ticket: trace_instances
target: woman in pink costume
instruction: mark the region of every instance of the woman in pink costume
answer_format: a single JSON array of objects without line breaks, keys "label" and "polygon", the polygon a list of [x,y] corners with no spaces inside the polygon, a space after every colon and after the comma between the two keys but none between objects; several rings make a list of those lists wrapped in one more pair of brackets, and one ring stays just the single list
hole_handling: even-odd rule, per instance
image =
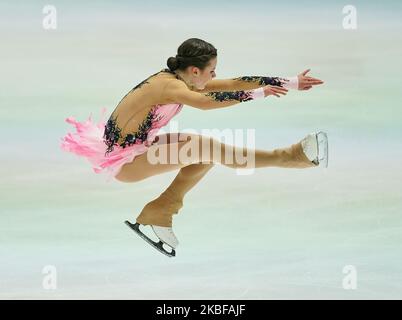
[{"label": "woman in pink costume", "polygon": [[[91,163],[95,173],[105,173],[108,178],[127,183],[140,181],[150,177],[174,170],[179,170],[177,176],[165,191],[157,198],[146,204],[133,225],[127,220],[126,224],[145,240],[167,256],[174,256],[178,241],[172,229],[172,216],[182,208],[184,195],[200,181],[211,168],[217,163],[233,168],[260,168],[264,167],[307,168],[328,165],[328,139],[324,132],[311,133],[297,143],[288,147],[271,150],[252,150],[225,144],[213,138],[195,134],[181,133],[158,134],[159,129],[167,125],[172,118],[180,112],[184,104],[202,110],[223,108],[265,97],[286,95],[288,89],[307,90],[324,82],[320,80],[306,75],[309,69],[296,76],[287,78],[282,77],[246,76],[230,79],[216,79],[217,51],[213,45],[200,39],[190,38],[179,46],[176,57],[170,57],[167,61],[168,67],[152,75],[140,83],[124,96],[110,116],[108,120],[104,118],[107,109],[102,109],[102,117],[98,123],[94,123],[90,116],[86,122],[79,122],[70,116],[66,121],[75,126],[75,131],[62,138],[61,149],[86,158]],[[238,163],[226,160],[227,150],[236,154],[253,153],[253,162]],[[155,243],[140,230],[139,225],[150,225],[160,241]],[[164,244],[171,248],[169,251],[164,248]],[[161,155],[168,161],[160,161]]]}]

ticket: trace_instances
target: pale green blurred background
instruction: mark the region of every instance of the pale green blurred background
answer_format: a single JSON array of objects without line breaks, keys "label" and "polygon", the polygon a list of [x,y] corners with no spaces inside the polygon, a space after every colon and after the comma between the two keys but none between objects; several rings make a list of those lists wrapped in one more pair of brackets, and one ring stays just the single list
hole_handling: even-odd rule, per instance
[{"label": "pale green blurred background", "polygon": [[[402,4],[398,1],[356,1],[352,2],[292,1],[161,1],[98,1],[85,4],[79,1],[0,1],[0,117],[1,121],[0,248],[0,299],[402,299],[402,153],[401,104]],[[300,140],[309,132],[323,130],[328,133],[330,148],[329,168],[304,170],[275,168],[257,169],[252,175],[240,176],[235,170],[216,165],[186,197],[184,207],[174,219],[174,230],[180,241],[176,258],[170,259],[158,253],[123,224],[126,219],[134,220],[146,203],[156,197],[170,184],[177,172],[150,178],[137,184],[107,183],[103,177],[93,173],[88,161],[59,150],[60,138],[73,128],[63,121],[68,115],[84,121],[91,112],[96,120],[103,105],[110,111],[131,88],[150,75],[166,67],[166,61],[183,41],[195,36],[211,43],[218,49],[217,79],[249,75],[291,76],[310,68],[310,75],[324,80],[325,84],[308,91],[294,91],[279,99],[273,97],[205,113],[187,106],[173,119],[180,129],[255,128],[257,148],[266,149],[287,146]],[[47,3],[57,8],[57,30],[45,30],[42,26],[43,8]],[[344,30],[342,7],[352,3],[357,9],[357,30]],[[42,286],[44,266],[55,266],[57,271],[57,290],[47,290]],[[357,289],[343,289],[343,267],[353,265],[357,272]]]}]

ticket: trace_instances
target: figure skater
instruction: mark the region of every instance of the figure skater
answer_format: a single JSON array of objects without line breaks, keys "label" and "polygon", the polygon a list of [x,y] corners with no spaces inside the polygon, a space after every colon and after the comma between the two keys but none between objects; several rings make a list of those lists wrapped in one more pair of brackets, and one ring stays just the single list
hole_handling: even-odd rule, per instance
[{"label": "figure skater", "polygon": [[[199,182],[216,163],[232,168],[256,168],[273,167],[294,168],[327,167],[328,159],[328,140],[325,132],[311,133],[295,144],[288,147],[271,150],[251,150],[222,143],[217,139],[196,134],[178,133],[157,134],[185,105],[202,110],[209,110],[229,107],[237,104],[271,96],[281,97],[287,93],[288,89],[309,90],[316,85],[321,85],[323,81],[306,75],[309,69],[293,77],[244,76],[230,79],[216,79],[217,50],[212,44],[197,38],[190,38],[182,43],[177,50],[177,55],[168,59],[166,68],[152,75],[137,85],[122,98],[106,122],[102,119],[95,125],[90,116],[86,122],[78,122],[71,116],[65,121],[75,126],[77,132],[68,134],[62,138],[61,149],[87,158],[96,173],[106,173],[108,178],[127,183],[140,181],[149,177],[180,169],[174,180],[160,196],[146,204],[136,219],[136,223],[124,222],[145,240],[161,252],[170,257],[174,256],[178,241],[172,229],[172,218],[183,206],[183,199],[187,192]],[[252,164],[227,161],[227,151],[243,154],[254,153],[254,160]],[[160,242],[153,241],[140,230],[140,226],[150,225]],[[157,153],[170,160],[166,162],[149,161]],[[170,252],[164,248],[164,243],[171,248]],[[105,116],[106,108],[102,108],[102,115]],[[186,157],[179,157],[187,150]]]}]

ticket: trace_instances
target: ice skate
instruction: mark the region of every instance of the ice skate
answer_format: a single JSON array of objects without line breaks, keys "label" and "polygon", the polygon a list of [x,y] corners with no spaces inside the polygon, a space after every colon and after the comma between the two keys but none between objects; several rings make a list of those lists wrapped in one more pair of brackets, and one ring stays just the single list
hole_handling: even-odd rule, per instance
[{"label": "ice skate", "polygon": [[[132,229],[142,238],[156,249],[169,257],[175,257],[175,250],[178,244],[178,241],[171,227],[163,227],[159,226],[151,225],[153,231],[159,239],[159,242],[156,242],[151,239],[142,232],[139,227],[141,225],[138,223],[132,224],[128,221],[124,222]],[[163,246],[164,243],[171,248],[171,252],[167,251]]]},{"label": "ice skate", "polygon": [[302,144],[303,150],[308,159],[317,165],[322,166],[328,168],[328,141],[327,134],[324,132],[320,131],[316,133],[311,133],[302,140]]}]

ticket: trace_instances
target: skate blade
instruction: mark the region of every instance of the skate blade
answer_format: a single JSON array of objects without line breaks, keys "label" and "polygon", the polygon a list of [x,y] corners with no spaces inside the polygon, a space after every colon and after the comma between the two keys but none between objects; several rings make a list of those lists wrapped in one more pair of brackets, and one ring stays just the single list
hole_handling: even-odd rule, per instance
[{"label": "skate blade", "polygon": [[316,134],[316,137],[317,141],[319,148],[318,148],[319,153],[318,155],[319,165],[324,167],[327,168],[328,166],[328,138],[326,133],[321,131]]},{"label": "skate blade", "polygon": [[143,233],[139,228],[140,224],[138,223],[133,224],[128,221],[125,221],[126,226],[127,225],[133,230],[143,239],[153,247],[160,252],[164,254],[169,257],[175,257],[175,249],[174,251],[173,247],[171,252],[166,251],[163,247],[163,243],[162,241],[156,242],[152,240]]}]

